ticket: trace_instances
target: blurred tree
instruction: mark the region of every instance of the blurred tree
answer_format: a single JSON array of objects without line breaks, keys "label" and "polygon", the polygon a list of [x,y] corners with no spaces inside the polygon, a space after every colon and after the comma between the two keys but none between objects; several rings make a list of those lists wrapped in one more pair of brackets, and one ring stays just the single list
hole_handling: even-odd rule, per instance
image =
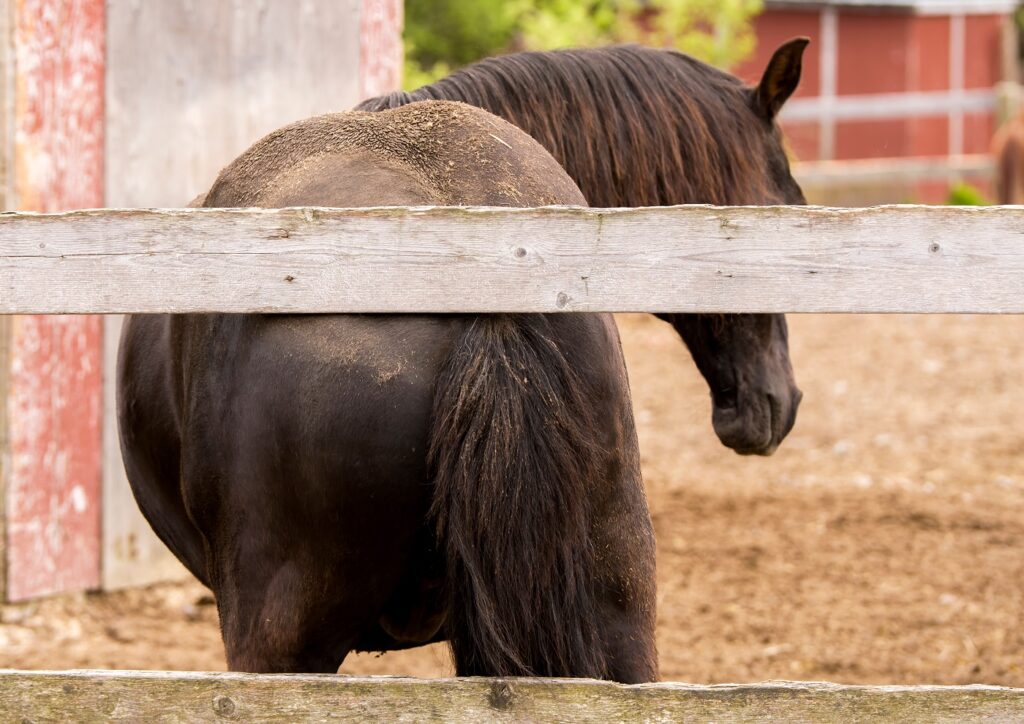
[{"label": "blurred tree", "polygon": [[725,69],[748,57],[756,44],[750,20],[762,9],[762,0],[406,0],[406,87],[412,89],[437,79],[462,66],[491,55],[518,50],[592,46],[626,42],[676,48]]},{"label": "blurred tree", "polygon": [[404,37],[406,58],[405,67],[405,87],[412,89],[447,75],[452,69],[466,65],[510,47],[517,33],[522,14],[522,0],[406,0]]}]

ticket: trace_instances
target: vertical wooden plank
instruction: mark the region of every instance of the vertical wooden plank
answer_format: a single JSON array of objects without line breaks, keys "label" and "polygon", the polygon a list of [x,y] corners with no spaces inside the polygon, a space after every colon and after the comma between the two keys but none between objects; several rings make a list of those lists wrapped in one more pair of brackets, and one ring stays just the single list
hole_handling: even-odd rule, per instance
[{"label": "vertical wooden plank", "polygon": [[399,89],[402,78],[403,48],[402,44],[403,0],[363,0],[360,27],[360,99],[369,98]]},{"label": "vertical wooden plank", "polygon": [[[12,0],[0,0],[0,209],[9,210],[10,184],[9,171],[13,145],[12,122],[13,112],[11,87],[13,46],[11,28]],[[10,367],[10,318],[0,314],[0,602],[6,601],[7,566],[6,503],[10,466],[8,424],[8,378]]]},{"label": "vertical wooden plank", "polygon": [[13,65],[13,12],[15,0],[0,0],[0,209],[9,210],[13,208],[11,196],[11,167],[13,152]]},{"label": "vertical wooden plank", "polygon": [[7,518],[6,493],[10,468],[8,421],[8,375],[10,367],[10,316],[0,315],[0,603],[6,600],[7,564],[7,543],[6,526]]},{"label": "vertical wooden plank", "polygon": [[10,454],[7,421],[7,376],[10,369],[10,316],[0,314],[0,604],[7,600],[7,478],[10,472]]},{"label": "vertical wooden plank", "polygon": [[[362,0],[319,0],[227,2],[195,2],[191,0],[108,0],[107,136],[113,141],[106,146],[106,204],[119,207],[183,206],[209,186],[221,168],[261,136],[289,122],[317,114],[347,109],[359,101]],[[140,585],[188,575],[150,530],[134,502],[122,466],[114,410],[114,375],[121,318],[106,317],[106,353],[104,363],[103,584],[106,589]],[[389,42],[399,48],[397,35]]]},{"label": "vertical wooden plank", "polygon": [[[22,317],[12,320],[11,356],[9,380],[10,468],[7,493],[8,597],[13,600],[98,586],[100,525],[101,319],[95,316],[76,317]],[[14,15],[14,47],[15,139],[13,163],[14,193],[20,209],[46,211],[103,206],[104,0],[16,0]]]},{"label": "vertical wooden plank", "polygon": [[253,0],[245,2],[197,2],[193,0],[108,0],[107,134],[112,141],[107,148],[106,203],[110,206],[182,206],[209,187],[219,170],[260,137],[285,124],[312,115],[346,109],[359,100],[359,17],[361,0]]}]

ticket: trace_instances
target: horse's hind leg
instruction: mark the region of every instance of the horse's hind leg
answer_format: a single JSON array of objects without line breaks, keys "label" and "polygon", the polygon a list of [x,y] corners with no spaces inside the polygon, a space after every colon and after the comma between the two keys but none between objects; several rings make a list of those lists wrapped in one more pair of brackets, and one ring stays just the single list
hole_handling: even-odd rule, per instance
[{"label": "horse's hind leg", "polygon": [[658,680],[658,668],[654,637],[654,614],[653,607],[649,610],[638,610],[631,602],[622,600],[623,596],[619,594],[619,601],[608,601],[601,613],[602,636],[606,655],[608,679],[625,684],[646,683]]},{"label": "horse's hind leg", "polygon": [[658,680],[658,667],[655,643],[656,595],[655,539],[638,466],[627,462],[618,476],[618,484],[612,486],[614,493],[599,504],[594,532],[595,551],[600,551],[597,574],[600,624],[599,629],[602,633],[608,678],[623,683],[644,683]]},{"label": "horse's hind leg", "polygon": [[255,575],[246,577],[244,567],[227,579],[218,574],[214,585],[229,670],[263,673],[336,673],[359,633],[352,629],[352,617],[341,610],[331,595],[331,586],[323,586],[323,574],[286,563],[278,566],[260,566],[260,572],[270,576],[261,580]]},{"label": "horse's hind leg", "polygon": [[[628,684],[658,681],[658,667],[655,643],[655,600],[653,539],[643,541],[644,534],[634,528],[626,534],[635,537],[629,549],[619,549],[623,556],[616,556],[613,548],[605,548],[609,555],[602,557],[602,566],[606,567],[601,576],[599,611],[601,632],[606,660],[606,676],[611,680]],[[651,555],[645,555],[648,548]]]}]

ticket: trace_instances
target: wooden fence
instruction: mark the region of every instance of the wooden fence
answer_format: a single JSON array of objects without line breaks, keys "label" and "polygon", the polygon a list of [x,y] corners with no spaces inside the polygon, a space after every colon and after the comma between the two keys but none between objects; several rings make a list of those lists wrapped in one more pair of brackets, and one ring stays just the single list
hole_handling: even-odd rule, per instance
[{"label": "wooden fence", "polygon": [[907,312],[1024,313],[1024,207],[883,207],[864,209],[692,206],[622,210],[432,208],[235,210],[105,210],[50,214],[0,214],[0,313],[241,312],[557,312],[580,311],[714,312]]},{"label": "wooden fence", "polygon": [[1024,718],[1024,689],[983,686],[844,686],[821,683],[771,682],[762,684],[701,686],[667,683],[628,686],[591,680],[545,679],[456,679],[434,680],[382,677],[90,671],[64,672],[0,672],[0,719],[13,722],[114,721],[154,722],[245,721],[322,721],[326,720],[408,722],[439,721],[475,722],[496,721],[565,722],[744,722],[767,721],[800,722],[1013,722]]},{"label": "wooden fence", "polygon": [[[472,209],[102,210],[50,215],[0,214],[0,313],[235,312],[311,312],[666,311],[689,312],[945,312],[1024,313],[1024,209],[895,207],[849,210],[818,208],[720,208],[694,207],[624,210],[548,209]],[[857,687],[802,683],[707,686],[668,684],[630,686],[579,680],[485,679],[443,680],[143,672],[0,672],[0,721],[114,720],[153,721],[349,719],[503,721],[1005,721],[1024,719],[1024,690],[995,687]]]}]

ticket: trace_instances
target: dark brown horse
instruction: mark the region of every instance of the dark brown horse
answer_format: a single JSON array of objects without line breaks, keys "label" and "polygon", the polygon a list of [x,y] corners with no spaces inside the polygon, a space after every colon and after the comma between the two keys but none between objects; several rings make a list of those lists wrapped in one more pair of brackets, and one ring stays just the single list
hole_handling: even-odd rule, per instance
[{"label": "dark brown horse", "polygon": [[[350,650],[389,650],[449,639],[459,675],[535,675],[601,677],[630,682],[655,680],[653,535],[640,478],[637,444],[620,342],[611,315],[238,315],[131,316],[126,323],[119,355],[118,412],[125,467],[139,506],[159,536],[193,573],[215,591],[229,666],[236,671],[335,672]],[[556,161],[526,134],[494,116],[463,104],[430,102],[381,113],[334,114],[300,122],[267,136],[224,170],[203,201],[204,206],[528,205],[585,204],[584,198]]]},{"label": "dark brown horse", "polygon": [[[529,132],[565,167],[592,206],[625,207],[705,203],[723,205],[804,204],[804,196],[791,174],[775,118],[798,84],[806,38],[797,38],[778,48],[757,87],[747,88],[737,78],[680,53],[633,46],[509,55],[485,60],[411,93],[397,93],[364,102],[358,109],[376,111],[426,99],[457,100],[486,109]],[[686,343],[712,392],[714,428],[723,443],[741,453],[771,454],[793,426],[801,395],[795,384],[789,359],[786,321],[783,315],[696,315],[664,314]]]}]

